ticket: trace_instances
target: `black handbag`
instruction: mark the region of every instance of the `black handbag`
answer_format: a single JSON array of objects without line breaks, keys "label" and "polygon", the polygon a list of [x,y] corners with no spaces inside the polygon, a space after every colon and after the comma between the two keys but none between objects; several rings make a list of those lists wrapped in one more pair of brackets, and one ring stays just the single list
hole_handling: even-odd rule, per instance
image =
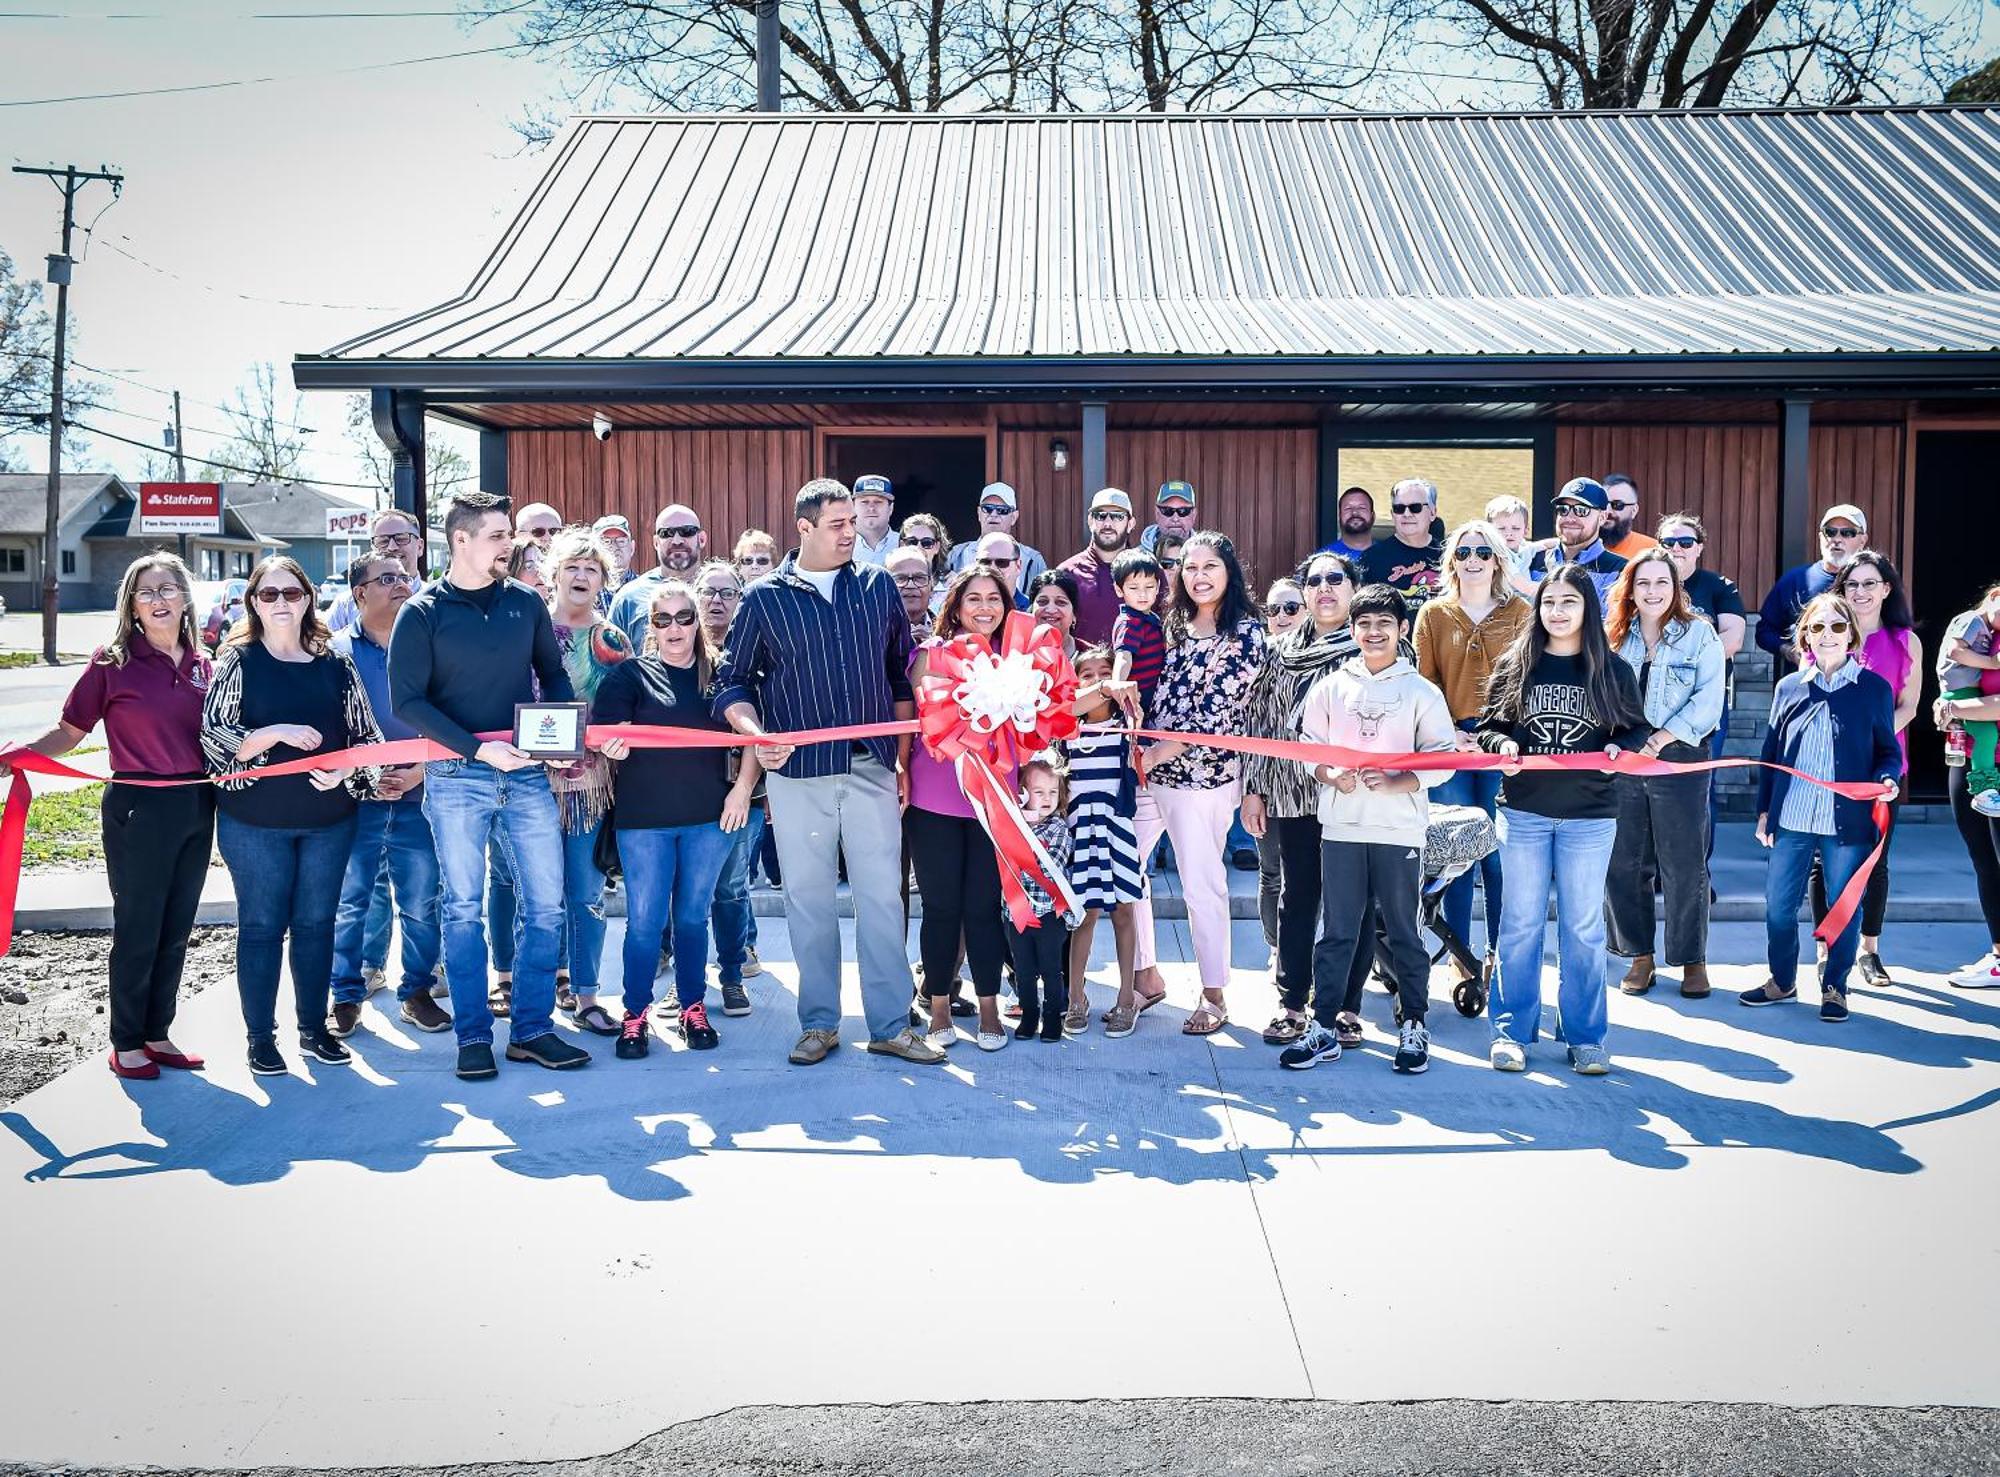
[{"label": "black handbag", "polygon": [[610,880],[622,877],[622,867],[618,846],[615,825],[615,806],[604,812],[594,843],[593,854],[594,865]]}]

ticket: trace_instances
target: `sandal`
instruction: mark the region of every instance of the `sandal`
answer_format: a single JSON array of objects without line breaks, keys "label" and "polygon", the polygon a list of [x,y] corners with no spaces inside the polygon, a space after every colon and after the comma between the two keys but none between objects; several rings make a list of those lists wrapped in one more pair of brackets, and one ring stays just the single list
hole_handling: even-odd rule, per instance
[{"label": "sandal", "polygon": [[1089,1005],[1086,994],[1079,988],[1062,1018],[1063,1028],[1066,1034],[1079,1036],[1087,1033],[1090,1024]]},{"label": "sandal", "polygon": [[494,980],[489,989],[489,1011],[497,1019],[511,1019],[512,980]]},{"label": "sandal", "polygon": [[1364,1037],[1363,1023],[1357,1014],[1343,1011],[1336,1015],[1335,1031],[1336,1041],[1344,1048],[1357,1047],[1362,1044]]},{"label": "sandal", "polygon": [[555,984],[555,995],[554,999],[556,1007],[566,1013],[573,1013],[577,1008],[577,997],[568,978],[559,976]]},{"label": "sandal", "polygon": [[[1135,1012],[1141,1014],[1162,1002],[1166,997],[1167,992],[1163,990],[1150,994],[1135,990]],[[1099,1019],[1106,1021],[1110,1019],[1111,1011],[1107,1010]]]},{"label": "sandal", "polygon": [[1227,1023],[1226,1005],[1209,1000],[1204,994],[1182,1028],[1183,1034],[1194,1036],[1205,1036],[1216,1033]]},{"label": "sandal", "polygon": [[609,1014],[599,1002],[594,1002],[575,1011],[574,1020],[579,1027],[601,1036],[617,1036],[622,1028]]},{"label": "sandal", "polygon": [[1104,1017],[1104,1035],[1111,1040],[1130,1036],[1135,1031],[1139,1008],[1136,1004],[1129,1006],[1114,1006]]},{"label": "sandal", "polygon": [[1266,1044],[1281,1046],[1291,1044],[1304,1036],[1308,1024],[1305,1018],[1282,1012],[1263,1030],[1262,1039]]}]

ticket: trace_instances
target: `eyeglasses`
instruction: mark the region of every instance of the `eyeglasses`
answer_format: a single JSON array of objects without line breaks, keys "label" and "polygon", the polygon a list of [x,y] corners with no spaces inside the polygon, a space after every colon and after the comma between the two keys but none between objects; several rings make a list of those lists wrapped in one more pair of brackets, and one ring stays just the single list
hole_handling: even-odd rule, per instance
[{"label": "eyeglasses", "polygon": [[1299,614],[1303,609],[1303,604],[1299,601],[1288,600],[1264,605],[1264,614],[1268,617],[1275,617],[1281,614],[1289,616]]},{"label": "eyeglasses", "polygon": [[927,571],[920,572],[893,574],[892,579],[899,588],[918,588],[932,583],[931,575]]},{"label": "eyeglasses", "polygon": [[905,536],[901,541],[903,546],[912,546],[927,550],[936,548],[940,542],[937,538],[925,536]]},{"label": "eyeglasses", "polygon": [[655,536],[661,538],[693,539],[699,536],[703,530],[699,524],[687,524],[689,525],[657,526],[654,530]]},{"label": "eyeglasses", "polygon": [[135,590],[134,596],[136,603],[147,604],[175,601],[184,598],[182,590],[177,586],[156,587],[142,587]]},{"label": "eyeglasses", "polygon": [[[550,540],[558,530],[555,525],[534,527],[522,530],[526,536],[539,542]],[[414,541],[414,534],[394,536],[400,541]]]},{"label": "eyeglasses", "polygon": [[1833,620],[1812,622],[1806,628],[1807,634],[1814,636],[1823,634],[1846,635],[1850,628],[1849,623],[1843,620]]},{"label": "eyeglasses", "polygon": [[364,588],[369,585],[375,585],[384,589],[406,585],[413,582],[412,577],[400,570],[383,573],[360,582],[359,588]]},{"label": "eyeglasses", "polygon": [[282,601],[288,604],[302,602],[307,598],[305,591],[298,587],[287,587],[283,588],[266,586],[259,589],[254,596],[257,602],[266,605],[274,605]]},{"label": "eyeglasses", "polygon": [[1308,590],[1323,587],[1336,587],[1347,583],[1347,575],[1342,571],[1335,570],[1318,573],[1309,574],[1302,583]]},{"label": "eyeglasses", "polygon": [[979,507],[979,512],[988,515],[1005,515],[1017,511],[1012,507],[1004,504],[992,503],[982,503]]},{"label": "eyeglasses", "polygon": [[1392,513],[1402,515],[1411,515],[1423,513],[1429,510],[1429,504],[1421,502],[1414,504],[1392,503],[1391,507]]},{"label": "eyeglasses", "polygon": [[1485,544],[1475,546],[1460,546],[1455,549],[1454,556],[1457,561],[1478,560],[1490,560],[1494,554],[1493,549]]},{"label": "eyeglasses", "polygon": [[755,567],[763,567],[770,566],[774,561],[772,554],[759,552],[745,555],[738,558],[737,564]]},{"label": "eyeglasses", "polygon": [[1700,546],[1700,541],[1693,534],[1668,536],[1662,538],[1658,541],[1664,548],[1687,550]]},{"label": "eyeglasses", "polygon": [[1849,539],[1861,536],[1861,531],[1852,527],[1842,526],[1821,526],[1820,533],[1822,537],[1833,539]]},{"label": "eyeglasses", "polygon": [[[371,539],[371,548],[377,551],[386,551],[401,545],[413,544],[417,539],[414,533],[377,535]],[[553,529],[543,533],[535,534],[534,537],[546,537],[553,533]]]},{"label": "eyeglasses", "polygon": [[1844,589],[1850,593],[1873,593],[1886,588],[1886,582],[1878,578],[1874,579],[1860,580],[1850,579],[1845,582]]},{"label": "eyeglasses", "polygon": [[675,612],[655,612],[650,617],[650,624],[656,629],[664,629],[670,627],[692,627],[698,623],[698,615],[692,609]]},{"label": "eyeglasses", "polygon": [[715,587],[698,591],[699,598],[710,601],[732,602],[739,599],[741,591],[733,586],[729,587]]}]

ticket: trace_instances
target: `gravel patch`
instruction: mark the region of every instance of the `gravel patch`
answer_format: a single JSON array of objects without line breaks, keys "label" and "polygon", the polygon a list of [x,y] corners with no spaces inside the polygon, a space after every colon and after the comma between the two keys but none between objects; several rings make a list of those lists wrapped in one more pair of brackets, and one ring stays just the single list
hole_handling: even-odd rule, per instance
[{"label": "gravel patch", "polygon": [[[1143,1473],[1150,1477],[1213,1477],[1217,1474],[1413,1474],[1417,1477],[1469,1477],[1492,1473],[1645,1477],[1686,1474],[1775,1477],[1803,1474],[1968,1474],[2000,1471],[2000,1411],[1962,1408],[1784,1407],[1761,1405],[1435,1401],[1359,1404],[1325,1402],[1192,1399],[939,1405],[746,1408],[676,1426],[611,1455],[558,1462],[475,1464],[422,1469],[449,1477],[885,1477],[889,1474],[950,1472],[955,1477],[1072,1477],[1096,1473]],[[165,1474],[176,1469],[0,1465],[0,1477],[145,1471]],[[315,1469],[345,1477],[398,1477],[414,1468]],[[247,1477],[292,1477],[300,1468],[256,1468]]]},{"label": "gravel patch", "polygon": [[[111,936],[104,932],[44,932],[21,930],[0,965],[0,1106],[7,1105],[50,1081],[81,1059],[108,1051],[108,956]],[[234,980],[235,929],[205,928],[193,932],[181,988],[184,999],[213,982]]]}]

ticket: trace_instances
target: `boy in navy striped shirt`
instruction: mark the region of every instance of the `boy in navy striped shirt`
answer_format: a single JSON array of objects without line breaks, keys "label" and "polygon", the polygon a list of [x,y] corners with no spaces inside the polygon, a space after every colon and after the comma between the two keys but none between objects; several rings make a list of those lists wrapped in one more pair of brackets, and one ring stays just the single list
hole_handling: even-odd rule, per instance
[{"label": "boy in navy striped shirt", "polygon": [[1153,695],[1164,669],[1166,646],[1163,621],[1158,611],[1164,580],[1163,569],[1153,554],[1144,550],[1127,550],[1119,554],[1112,564],[1113,583],[1120,602],[1112,633],[1116,681],[1133,681],[1139,689],[1143,713],[1150,718]]}]

